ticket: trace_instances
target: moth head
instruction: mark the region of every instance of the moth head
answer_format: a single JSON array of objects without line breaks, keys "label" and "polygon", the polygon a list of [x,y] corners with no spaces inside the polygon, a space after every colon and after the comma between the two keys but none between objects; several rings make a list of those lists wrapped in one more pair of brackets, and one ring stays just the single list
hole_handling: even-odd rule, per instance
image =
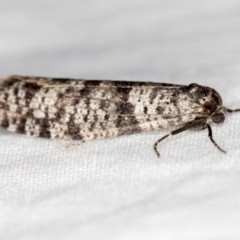
[{"label": "moth head", "polygon": [[208,115],[212,115],[212,116],[216,114],[216,115],[215,119],[217,123],[217,120],[221,121],[218,119],[217,115],[218,110],[222,107],[222,99],[218,92],[217,92],[213,89],[208,87],[199,85],[195,83],[191,84],[187,87],[187,88],[191,97],[193,100],[195,102],[201,105],[203,109],[203,113],[204,112]]}]

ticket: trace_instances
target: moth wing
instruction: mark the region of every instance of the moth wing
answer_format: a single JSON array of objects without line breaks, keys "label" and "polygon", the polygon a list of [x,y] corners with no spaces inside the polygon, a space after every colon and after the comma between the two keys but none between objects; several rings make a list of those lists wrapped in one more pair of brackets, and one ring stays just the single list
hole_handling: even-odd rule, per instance
[{"label": "moth wing", "polygon": [[18,82],[27,83],[45,88],[66,88],[71,87],[80,88],[84,87],[91,88],[99,87],[100,83],[101,84],[101,88],[114,88],[118,87],[123,88],[153,88],[157,87],[172,88],[181,87],[185,85],[167,84],[168,83],[147,82],[128,81],[114,80],[116,81],[108,80],[94,80],[80,79],[58,78],[35,77],[27,76],[11,75],[1,80],[0,85],[1,88],[12,85],[14,83]]},{"label": "moth wing", "polygon": [[[28,96],[32,96],[28,99],[29,103],[29,110],[24,116],[22,112],[25,106],[18,103],[20,113],[12,111],[12,121],[18,129],[13,131],[20,132],[24,132],[30,135],[58,139],[62,139],[66,138],[73,139],[81,139],[85,141],[98,138],[110,137],[139,132],[146,132],[186,123],[198,115],[201,116],[200,112],[201,108],[197,106],[195,110],[188,107],[182,109],[183,113],[179,113],[173,103],[169,103],[175,112],[174,114],[169,112],[157,113],[155,108],[149,106],[148,113],[144,113],[146,107],[150,105],[154,105],[154,100],[159,92],[165,99],[172,98],[171,94],[181,88],[182,85],[136,82],[100,81],[92,81],[65,79],[57,79],[15,76],[11,76],[4,80],[0,86],[0,90],[16,83],[16,87],[21,85]],[[42,118],[39,112],[41,107],[44,109]],[[40,107],[38,101],[42,101]],[[160,103],[164,106],[164,100]],[[186,109],[191,112],[185,111]]]}]

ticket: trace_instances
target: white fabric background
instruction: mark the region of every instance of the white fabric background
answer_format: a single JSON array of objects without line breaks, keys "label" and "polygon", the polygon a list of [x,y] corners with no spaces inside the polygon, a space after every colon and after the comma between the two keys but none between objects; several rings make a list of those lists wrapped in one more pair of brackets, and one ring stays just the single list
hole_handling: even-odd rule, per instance
[{"label": "white fabric background", "polygon": [[[213,127],[214,139],[228,152],[226,156],[216,149],[207,137],[207,131],[195,132],[187,132],[167,140],[158,146],[163,156],[158,160],[152,148],[154,142],[168,130],[93,141],[75,148],[67,149],[60,143],[44,139],[34,139],[0,130],[0,240],[17,239],[102,239],[106,240],[149,239],[177,240],[200,239],[240,239],[240,114],[235,113],[228,117],[225,123],[220,126]],[[188,84],[194,82],[215,88],[221,95],[226,106],[230,108],[240,107],[240,2],[236,0],[158,0],[133,0],[47,1],[14,0],[0,2],[0,76],[14,74],[95,79],[112,79],[137,80]]]}]

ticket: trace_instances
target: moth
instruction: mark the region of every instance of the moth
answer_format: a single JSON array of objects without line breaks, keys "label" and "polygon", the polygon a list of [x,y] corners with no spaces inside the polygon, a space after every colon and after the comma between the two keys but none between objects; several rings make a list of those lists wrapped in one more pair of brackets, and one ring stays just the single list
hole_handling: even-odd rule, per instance
[{"label": "moth", "polygon": [[11,76],[4,79],[0,82],[0,125],[4,128],[11,132],[21,133],[29,136],[40,137],[63,140],[80,140],[84,142],[95,139],[120,136],[120,135],[154,131],[170,127],[177,127],[177,129],[172,131],[158,140],[154,145],[154,149],[157,155],[160,156],[157,147],[158,143],[168,137],[182,132],[186,130],[199,130],[208,129],[208,136],[213,143],[220,151],[224,152],[213,139],[212,134],[211,124],[219,124],[224,122],[227,112],[240,111],[240,109],[232,110],[228,109],[223,106],[221,97],[214,89],[196,84],[182,85],[148,82],[116,81],[85,80],[52,78],[21,76]]}]

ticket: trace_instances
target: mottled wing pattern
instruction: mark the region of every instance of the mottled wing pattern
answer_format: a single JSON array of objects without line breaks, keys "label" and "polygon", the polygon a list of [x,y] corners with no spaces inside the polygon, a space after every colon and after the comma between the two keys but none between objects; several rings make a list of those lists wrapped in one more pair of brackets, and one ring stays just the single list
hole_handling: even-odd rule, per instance
[{"label": "mottled wing pattern", "polygon": [[178,125],[182,125],[193,120],[197,117],[203,117],[207,113],[197,101],[196,102],[189,92],[186,86],[182,85],[178,85],[143,82],[104,81],[84,80],[58,79],[29,77],[13,76],[4,80],[0,85],[0,125],[13,132],[24,133],[31,136],[38,136],[47,138],[76,140],[77,139],[85,141],[93,139],[109,137],[139,132],[146,132]]}]

